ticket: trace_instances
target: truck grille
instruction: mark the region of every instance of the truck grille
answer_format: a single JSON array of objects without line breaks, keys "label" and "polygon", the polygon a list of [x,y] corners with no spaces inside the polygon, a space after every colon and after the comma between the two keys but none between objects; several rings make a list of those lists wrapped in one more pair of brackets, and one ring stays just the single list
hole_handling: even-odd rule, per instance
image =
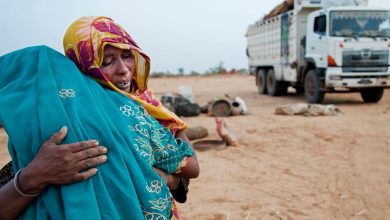
[{"label": "truck grille", "polygon": [[343,51],[342,68],[343,72],[387,72],[388,67],[389,51],[383,50],[373,51],[366,49],[359,51]]}]

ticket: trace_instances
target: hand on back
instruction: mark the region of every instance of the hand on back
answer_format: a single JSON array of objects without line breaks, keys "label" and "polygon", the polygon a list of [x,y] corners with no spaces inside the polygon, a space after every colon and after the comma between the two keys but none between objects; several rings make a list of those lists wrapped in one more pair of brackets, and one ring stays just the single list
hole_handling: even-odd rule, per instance
[{"label": "hand on back", "polygon": [[67,134],[67,127],[63,127],[60,131],[54,134],[44,143],[36,156],[22,172],[19,177],[19,182],[24,191],[33,194],[42,192],[45,187],[52,184],[57,185],[69,184],[87,179],[96,174],[97,170],[96,166],[107,161],[107,148],[99,145],[99,143],[95,140],[90,140],[68,144],[60,144]]}]

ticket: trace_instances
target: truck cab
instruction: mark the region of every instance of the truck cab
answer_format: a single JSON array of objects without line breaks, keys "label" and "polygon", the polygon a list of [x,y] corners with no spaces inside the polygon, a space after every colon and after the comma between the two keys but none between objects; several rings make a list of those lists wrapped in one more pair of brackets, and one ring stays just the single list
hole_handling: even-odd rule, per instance
[{"label": "truck cab", "polygon": [[327,92],[348,91],[352,92],[356,91],[360,92],[362,97],[365,102],[376,102],[380,100],[383,94],[383,89],[390,86],[389,52],[390,48],[390,11],[381,9],[377,9],[362,7],[332,7],[312,12],[308,15],[306,33],[305,56],[306,66],[310,66],[305,77],[305,89],[310,91],[305,91],[306,97],[312,102],[321,102],[325,93]]}]

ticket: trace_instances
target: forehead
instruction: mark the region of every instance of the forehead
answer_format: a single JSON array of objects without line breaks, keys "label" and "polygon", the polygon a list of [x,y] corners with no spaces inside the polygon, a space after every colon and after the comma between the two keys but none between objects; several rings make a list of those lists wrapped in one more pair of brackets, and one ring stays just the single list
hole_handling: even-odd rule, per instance
[{"label": "forehead", "polygon": [[120,54],[122,51],[123,50],[110,45],[106,45],[104,49],[104,54],[105,56],[109,55]]}]

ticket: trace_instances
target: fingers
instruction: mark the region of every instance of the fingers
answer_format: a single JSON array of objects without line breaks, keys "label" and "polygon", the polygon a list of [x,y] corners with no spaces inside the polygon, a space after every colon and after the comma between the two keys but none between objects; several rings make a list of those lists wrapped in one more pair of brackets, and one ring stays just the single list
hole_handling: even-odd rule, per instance
[{"label": "fingers", "polygon": [[76,163],[76,167],[79,171],[93,168],[107,161],[107,156],[105,155],[101,155],[96,157],[83,160],[80,161]]},{"label": "fingers", "polygon": [[75,153],[78,152],[83,151],[90,148],[97,147],[99,144],[99,142],[95,140],[88,140],[86,141],[79,142],[63,145],[66,146],[71,152]]},{"label": "fingers", "polygon": [[101,147],[101,146],[99,147],[89,148],[82,151],[77,152],[77,156],[82,160],[82,159],[91,158],[107,153],[107,148],[105,147]]},{"label": "fingers", "polygon": [[[80,161],[74,166],[80,171],[76,173],[72,181],[72,182],[76,182],[86,180],[93,176],[94,175],[98,172],[98,169],[95,167],[107,161],[107,156],[105,155],[101,155],[93,158],[91,158]],[[86,171],[81,171],[84,170]]]},{"label": "fingers", "polygon": [[97,173],[98,171],[98,169],[96,168],[92,168],[85,171],[86,172],[77,173],[74,177],[74,182],[76,182],[89,179],[91,177]]},{"label": "fingers", "polygon": [[99,147],[88,148],[82,151],[75,153],[76,159],[77,157],[79,161],[84,159],[96,157],[100,155],[107,154],[107,148],[102,146],[97,146]]},{"label": "fingers", "polygon": [[[88,141],[76,142],[77,143],[66,144],[62,145],[63,148],[67,148],[72,152],[76,152],[81,151],[88,148],[95,147],[99,145],[98,141],[94,140],[86,140]],[[57,145],[61,144],[61,141],[66,137],[68,129],[67,126],[63,126],[60,130],[59,132],[55,133],[49,138],[47,142],[50,144],[50,142],[54,142]]]},{"label": "fingers", "polygon": [[63,139],[64,139],[67,134],[67,127],[65,126],[63,126],[60,130],[59,132],[53,134],[48,141],[51,141],[57,144],[60,144]]}]

